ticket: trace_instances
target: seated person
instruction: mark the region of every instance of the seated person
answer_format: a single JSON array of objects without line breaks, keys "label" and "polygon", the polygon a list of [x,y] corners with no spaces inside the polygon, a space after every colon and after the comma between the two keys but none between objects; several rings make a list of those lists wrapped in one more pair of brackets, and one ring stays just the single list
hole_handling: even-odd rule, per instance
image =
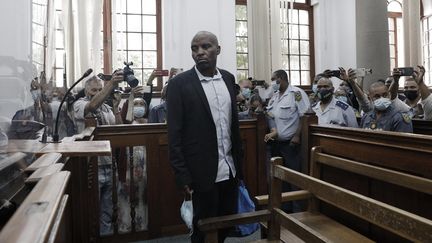
[{"label": "seated person", "polygon": [[369,96],[370,102],[374,105],[374,109],[366,114],[364,114],[361,120],[361,127],[366,129],[377,130],[404,132],[413,133],[413,128],[412,123],[410,115],[406,112],[402,112],[399,110],[395,109],[394,105],[390,99],[390,95],[388,89],[383,82],[376,82],[372,83],[369,89]]},{"label": "seated person", "polygon": [[164,86],[161,93],[161,104],[158,105],[152,108],[151,109],[148,118],[148,123],[166,123],[166,116],[167,110],[166,97],[167,99],[166,93],[168,86],[168,84]]},{"label": "seated person", "polygon": [[318,80],[317,86],[317,96],[320,100],[313,108],[313,110],[316,114],[318,118],[318,124],[333,124],[341,126],[352,127],[358,127],[356,117],[353,108],[345,102],[338,100],[333,96],[334,88],[332,82],[329,78],[323,77]]},{"label": "seated person", "polygon": [[239,112],[238,116],[240,121],[241,120],[251,119],[255,118],[256,114],[265,112],[264,111],[263,106],[263,102],[261,98],[258,94],[253,94],[255,95],[252,95],[247,105],[248,107],[247,111]]}]

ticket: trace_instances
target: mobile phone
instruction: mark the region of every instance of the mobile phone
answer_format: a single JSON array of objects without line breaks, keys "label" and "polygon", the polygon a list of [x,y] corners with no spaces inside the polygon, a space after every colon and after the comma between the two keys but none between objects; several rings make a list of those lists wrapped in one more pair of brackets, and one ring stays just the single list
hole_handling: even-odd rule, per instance
[{"label": "mobile phone", "polygon": [[154,71],[155,75],[156,76],[160,77],[165,76],[169,76],[169,70],[156,70]]},{"label": "mobile phone", "polygon": [[372,69],[368,68],[358,68],[354,71],[356,72],[356,76],[359,77],[364,77],[368,74],[371,74],[372,73]]},{"label": "mobile phone", "polygon": [[265,80],[255,80],[251,81],[253,86],[263,86],[265,84]]},{"label": "mobile phone", "polygon": [[112,79],[112,75],[108,74],[99,73],[97,76],[98,77],[102,80],[104,81],[108,81]]},{"label": "mobile phone", "polygon": [[397,68],[393,69],[399,71],[401,76],[412,76],[414,72],[414,68],[412,67],[403,67],[399,68]]}]

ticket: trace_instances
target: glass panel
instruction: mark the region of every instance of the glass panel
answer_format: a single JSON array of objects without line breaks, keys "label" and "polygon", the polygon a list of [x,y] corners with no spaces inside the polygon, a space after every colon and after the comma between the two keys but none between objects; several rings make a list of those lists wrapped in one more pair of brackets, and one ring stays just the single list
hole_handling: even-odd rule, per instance
[{"label": "glass panel", "polygon": [[141,0],[142,2],[143,9],[142,13],[145,14],[156,15],[156,0]]},{"label": "glass panel", "polygon": [[306,0],[296,0],[293,2],[302,3],[306,3]]},{"label": "glass panel", "polygon": [[54,7],[57,11],[57,9],[62,9],[62,2],[64,1],[60,0],[54,0]]},{"label": "glass panel", "polygon": [[300,57],[301,63],[301,70],[309,70],[310,68],[310,57],[308,56],[302,56]]},{"label": "glass panel", "polygon": [[309,40],[309,26],[300,26],[300,39],[304,39]]},{"label": "glass panel", "polygon": [[143,52],[144,61],[144,65],[143,68],[153,68],[153,69],[157,67],[157,52],[155,51],[147,51]]},{"label": "glass panel", "polygon": [[64,52],[66,51],[61,50],[57,50],[55,51],[56,55],[55,66],[58,67],[64,67]]},{"label": "glass panel", "polygon": [[62,17],[62,12],[60,11],[56,11],[55,14],[55,28],[59,29],[60,28],[62,29],[63,28]]},{"label": "glass panel", "polygon": [[125,50],[126,48],[126,34],[124,33],[116,33],[116,36],[113,38],[116,38],[116,47],[114,47],[118,50]]},{"label": "glass panel", "polygon": [[300,24],[304,24],[308,25],[309,23],[309,18],[308,11],[304,10],[300,10],[299,13],[299,22]]},{"label": "glass panel", "polygon": [[142,45],[142,41],[141,34],[133,33],[129,33],[127,34],[128,44],[127,49],[132,50],[141,50],[142,48],[141,43]]},{"label": "glass panel", "polygon": [[236,5],[236,20],[247,20],[247,6],[245,5]]},{"label": "glass panel", "polygon": [[248,38],[241,37],[238,37],[236,38],[237,52],[248,52]]},{"label": "glass panel", "polygon": [[[300,21],[298,21],[299,16],[298,12],[300,11],[293,9],[295,10],[290,11],[292,10],[288,10],[288,22],[290,23],[294,23],[296,24]],[[292,19],[291,16],[291,12],[292,14]]]},{"label": "glass panel", "polygon": [[387,7],[387,10],[390,12],[402,12],[402,7],[401,3],[397,2],[399,1],[393,0],[392,2],[391,0]]},{"label": "glass panel", "polygon": [[281,38],[288,38],[288,25],[286,24],[281,24],[281,33],[280,31],[281,35]]},{"label": "glass panel", "polygon": [[290,69],[293,70],[299,70],[300,68],[299,60],[299,56],[291,56],[290,59]]},{"label": "glass panel", "polygon": [[290,25],[289,30],[287,31],[291,31],[290,36],[290,38],[295,39],[299,39],[299,35],[298,30],[299,32],[299,26],[297,25]]},{"label": "glass panel", "polygon": [[113,8],[112,12],[117,14],[118,13],[126,13],[126,1],[113,1],[112,8]]},{"label": "glass panel", "polygon": [[112,57],[116,58],[113,60],[113,65],[112,69],[115,70],[119,68],[123,68],[124,66],[124,61],[126,61],[126,52],[124,51],[119,51]]},{"label": "glass panel", "polygon": [[55,72],[55,81],[56,87],[63,87],[63,79],[64,69],[56,69]]},{"label": "glass panel", "polygon": [[157,41],[156,34],[143,34],[143,49],[146,50],[156,50],[157,46]]},{"label": "glass panel", "polygon": [[286,9],[281,8],[280,11],[280,23],[287,23],[287,13]]},{"label": "glass panel", "polygon": [[114,15],[116,16],[115,23],[117,29],[115,30],[120,31],[126,31],[126,15],[116,14],[118,15]]},{"label": "glass panel", "polygon": [[130,67],[133,69],[141,68],[142,66],[142,52],[140,51],[128,51],[128,62],[133,62],[133,65]]},{"label": "glass panel", "polygon": [[309,85],[311,84],[310,79],[310,72],[308,71],[302,71],[301,74],[301,85]]},{"label": "glass panel", "polygon": [[127,15],[127,31],[137,32],[141,32],[141,16],[139,15]]},{"label": "glass panel", "polygon": [[300,54],[304,54],[308,55],[309,53],[309,41],[300,41]]},{"label": "glass panel", "polygon": [[390,57],[392,58],[396,57],[396,50],[394,45],[390,45],[389,48],[390,46]]},{"label": "glass panel", "polygon": [[389,30],[394,30],[394,19],[392,18],[388,18],[388,26]]},{"label": "glass panel", "polygon": [[290,83],[292,85],[300,85],[300,72],[298,71],[291,71],[290,74],[291,72]]},{"label": "glass panel", "polygon": [[295,40],[291,40],[293,41],[289,41],[290,49],[290,54],[299,54],[299,41]]},{"label": "glass panel", "polygon": [[248,77],[248,71],[246,70],[237,70],[237,80],[247,79]]},{"label": "glass panel", "polygon": [[156,32],[156,16],[143,16],[142,19],[143,32]]},{"label": "glass panel", "polygon": [[282,68],[287,69],[289,67],[288,56],[289,55],[282,55],[281,61],[282,67]]},{"label": "glass panel", "polygon": [[247,22],[241,22],[237,21],[236,24],[236,35],[239,36],[247,36]]},{"label": "glass panel", "polygon": [[141,14],[141,0],[127,0],[127,12],[130,13],[137,14]]},{"label": "glass panel", "polygon": [[288,40],[282,40],[281,43],[281,53],[284,54],[288,54]]},{"label": "glass panel", "polygon": [[32,40],[40,44],[43,44],[44,36],[44,27],[39,25],[34,24],[33,23],[32,28],[33,33],[32,31],[33,37],[32,35]]},{"label": "glass panel", "polygon": [[237,68],[243,69],[247,69],[248,67],[248,55],[246,54],[237,54]]},{"label": "glass panel", "polygon": [[396,62],[394,58],[391,58],[390,61],[390,66],[391,70],[394,70],[392,69],[396,67]]},{"label": "glass panel", "polygon": [[55,42],[56,44],[56,48],[62,48],[63,50],[64,46],[63,31],[56,31],[55,34],[56,34],[56,38]]},{"label": "glass panel", "polygon": [[389,34],[389,44],[395,44],[395,33],[392,31],[390,31]]},{"label": "glass panel", "polygon": [[33,43],[32,45],[33,61],[35,61],[39,63],[39,64],[43,64],[43,56],[44,50],[43,46]]}]

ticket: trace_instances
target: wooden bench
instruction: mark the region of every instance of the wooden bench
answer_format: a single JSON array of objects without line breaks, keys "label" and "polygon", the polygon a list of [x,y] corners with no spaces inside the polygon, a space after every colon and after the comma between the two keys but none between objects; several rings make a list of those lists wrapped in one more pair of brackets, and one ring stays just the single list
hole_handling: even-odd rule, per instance
[{"label": "wooden bench", "polygon": [[[245,215],[229,216],[206,219],[199,222],[200,229],[207,233],[206,242],[217,242],[217,228],[230,227],[238,223],[250,222],[262,213],[261,220],[265,222],[268,218],[267,241],[302,242],[370,242],[374,241],[326,216],[319,212],[319,203],[324,202],[380,227],[409,241],[422,242],[432,242],[432,221],[428,219],[343,188],[319,179],[319,166],[323,164],[356,173],[369,176],[391,183],[431,194],[432,186],[432,180],[374,166],[359,163],[339,157],[324,154],[319,148],[313,148],[312,153],[312,177],[283,167],[281,158],[272,158],[272,180],[270,190],[270,198],[260,197],[258,201],[262,203],[269,199],[269,209],[259,211]],[[305,212],[287,214],[280,209],[281,202],[295,199],[309,199],[309,210]],[[282,201],[281,182],[289,182],[304,190],[299,192],[285,193]]]},{"label": "wooden bench", "polygon": [[70,172],[66,171],[62,171],[42,178],[31,191],[12,217],[4,227],[0,233],[0,242],[5,243],[13,243],[18,242],[22,243],[63,242],[67,241],[66,236],[67,232],[66,225],[66,210],[68,202],[68,195],[65,194],[70,176]]}]

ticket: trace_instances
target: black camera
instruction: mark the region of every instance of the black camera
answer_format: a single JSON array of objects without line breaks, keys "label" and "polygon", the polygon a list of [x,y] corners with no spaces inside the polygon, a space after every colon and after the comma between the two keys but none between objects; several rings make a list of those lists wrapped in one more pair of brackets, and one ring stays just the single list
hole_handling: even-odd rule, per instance
[{"label": "black camera", "polygon": [[[127,82],[130,87],[133,88],[137,86],[139,82],[137,78],[134,76],[134,72],[132,68],[129,67],[133,65],[133,62],[124,62],[125,66],[123,69],[123,80]],[[112,79],[112,75],[110,75],[99,73],[97,76],[102,80],[107,81],[111,80]]]},{"label": "black camera", "polygon": [[264,86],[265,82],[265,80],[252,80],[251,82],[253,86]]},{"label": "black camera", "polygon": [[341,75],[341,74],[340,70],[332,70],[324,73],[330,77],[338,77],[338,79]]}]

